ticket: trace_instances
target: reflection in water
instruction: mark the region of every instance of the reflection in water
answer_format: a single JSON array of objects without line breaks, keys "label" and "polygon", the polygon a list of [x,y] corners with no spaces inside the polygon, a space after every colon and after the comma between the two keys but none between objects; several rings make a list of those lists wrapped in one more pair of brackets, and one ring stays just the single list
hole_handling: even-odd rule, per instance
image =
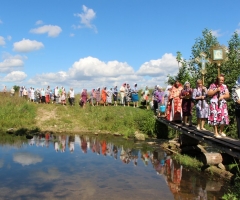
[{"label": "reflection in water", "polygon": [[23,165],[23,166],[28,165],[35,164],[41,162],[42,162],[43,158],[40,157],[40,156],[32,154],[33,153],[25,152],[18,152],[20,153],[15,153],[13,156],[13,161],[14,161]]},{"label": "reflection in water", "polygon": [[[104,138],[80,135],[70,136],[64,135],[56,136],[49,134],[41,134],[29,139],[27,145],[23,145],[22,149],[11,149],[14,163],[11,163],[4,152],[0,151],[1,158],[0,163],[1,172],[0,179],[1,199],[66,199],[140,199],[187,199],[206,200],[220,197],[223,193],[221,183],[212,182],[196,174],[183,169],[181,165],[177,163],[161,149],[157,146],[153,149],[144,147],[140,144],[126,145],[118,141],[116,143]],[[19,167],[20,163],[24,168]],[[36,192],[40,195],[36,197]]]}]

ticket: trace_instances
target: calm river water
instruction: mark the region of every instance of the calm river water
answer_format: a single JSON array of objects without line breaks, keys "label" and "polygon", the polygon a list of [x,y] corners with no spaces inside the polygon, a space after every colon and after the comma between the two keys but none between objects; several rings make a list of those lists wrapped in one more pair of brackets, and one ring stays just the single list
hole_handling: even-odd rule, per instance
[{"label": "calm river water", "polygon": [[20,200],[35,199],[55,199],[108,200],[128,199],[141,200],[158,199],[162,200],[181,199],[185,200],[192,199],[219,199],[223,194],[223,184],[219,181],[210,180],[199,172],[188,171],[171,159],[171,156],[166,154],[158,145],[160,144],[150,145],[145,142],[137,142],[124,140],[118,137],[102,136],[93,136],[81,135],[69,136],[65,135],[57,136],[47,134],[45,135],[36,135],[31,139],[21,142],[17,142],[13,145],[3,144],[0,147],[0,199]]}]

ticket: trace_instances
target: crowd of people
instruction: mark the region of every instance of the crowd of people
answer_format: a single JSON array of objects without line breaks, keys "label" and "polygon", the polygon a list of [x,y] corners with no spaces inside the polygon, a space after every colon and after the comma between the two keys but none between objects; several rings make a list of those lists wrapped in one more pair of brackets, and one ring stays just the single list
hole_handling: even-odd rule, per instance
[{"label": "crowd of people", "polygon": [[[175,81],[174,85],[169,87],[168,99],[165,103],[166,109],[166,118],[171,121],[181,122],[185,125],[192,126],[192,110],[195,105],[196,110],[197,124],[196,128],[199,130],[206,130],[204,127],[205,121],[214,128],[214,136],[218,138],[225,137],[226,135],[224,132],[224,127],[229,124],[229,120],[227,104],[226,100],[230,98],[230,93],[228,89],[227,85],[224,84],[224,75],[220,75],[213,84],[212,82],[208,89],[203,85],[202,80],[197,80],[196,87],[191,89],[190,82],[185,82],[183,86],[179,81]],[[240,139],[240,78],[237,79],[236,84],[233,88],[231,93],[232,99],[235,103],[236,116],[238,129],[238,136]]]},{"label": "crowd of people", "polygon": [[[131,89],[130,84],[124,83],[119,90],[117,86],[111,88],[103,87],[102,89],[99,87],[88,92],[87,89],[83,89],[80,94],[80,98],[79,102],[78,102],[80,106],[85,107],[88,101],[92,106],[105,105],[103,106],[110,105],[118,106],[119,104],[125,106],[130,106],[130,103],[132,103],[134,108],[139,107],[138,103],[139,99],[138,94],[137,84],[135,83]],[[31,87],[28,88],[22,85],[19,89],[19,96],[29,100],[29,101],[37,103],[58,103],[64,105],[68,102],[72,107],[75,103],[75,93],[73,87],[67,92],[64,87],[58,87],[58,86],[53,89],[51,89],[49,85],[45,90],[44,88],[38,89]],[[10,91],[11,96],[15,96],[15,89],[12,87]],[[3,93],[7,92],[6,86],[3,87]],[[146,96],[147,94],[143,95]]]},{"label": "crowd of people", "polygon": [[[185,125],[192,126],[192,110],[195,105],[196,110],[197,124],[196,128],[199,130],[205,130],[204,125],[206,121],[214,127],[214,136],[218,138],[227,136],[224,132],[224,127],[229,124],[228,109],[226,100],[230,98],[230,93],[227,86],[224,83],[224,75],[220,75],[207,89],[203,84],[201,79],[197,80],[196,87],[192,88],[188,81],[182,85],[177,79],[174,84],[166,87],[165,91],[157,84],[151,93],[147,85],[143,90],[139,91],[136,82],[131,88],[130,84],[123,83],[119,90],[117,86],[110,88],[104,87],[101,89],[99,87],[88,92],[87,89],[83,89],[80,94],[79,105],[84,108],[88,102],[92,106],[104,105],[102,106],[112,105],[116,106],[120,105],[125,106],[130,106],[130,102],[133,108],[139,107],[139,103],[147,109],[153,109],[158,117],[166,117],[167,120],[179,122]],[[19,90],[19,96],[27,99],[30,101],[38,103],[56,103],[64,105],[68,102],[72,107],[75,103],[75,93],[72,87],[67,93],[64,87],[56,87],[52,90],[49,85],[46,89],[34,89],[33,87],[27,88],[23,86]],[[236,105],[236,117],[238,132],[238,136],[240,139],[240,76],[232,90],[232,98]],[[9,93],[13,96],[15,92],[14,88],[12,88]],[[6,85],[2,91],[7,92]]]}]

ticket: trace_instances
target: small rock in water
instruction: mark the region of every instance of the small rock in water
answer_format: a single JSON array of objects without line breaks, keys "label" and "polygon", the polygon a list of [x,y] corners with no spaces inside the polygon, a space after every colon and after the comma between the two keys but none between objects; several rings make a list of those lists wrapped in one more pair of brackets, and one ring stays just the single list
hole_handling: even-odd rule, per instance
[{"label": "small rock in water", "polygon": [[140,133],[136,131],[134,135],[135,135],[135,139],[138,140],[145,140],[145,135]]},{"label": "small rock in water", "polygon": [[7,133],[11,133],[9,134],[14,133],[14,128],[9,128],[7,131]]},{"label": "small rock in water", "polygon": [[121,136],[121,134],[119,133],[114,133],[114,136]]}]

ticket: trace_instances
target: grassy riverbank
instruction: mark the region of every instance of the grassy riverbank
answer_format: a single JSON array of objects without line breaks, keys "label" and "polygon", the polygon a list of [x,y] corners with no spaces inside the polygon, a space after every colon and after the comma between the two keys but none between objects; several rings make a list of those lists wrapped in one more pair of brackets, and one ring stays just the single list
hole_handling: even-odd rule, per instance
[{"label": "grassy riverbank", "polygon": [[94,132],[102,132],[117,133],[122,135],[125,137],[129,137],[133,136],[134,132],[137,131],[141,132],[149,136],[155,136],[154,126],[155,128],[155,120],[153,116],[153,111],[139,108],[116,106],[90,106],[88,103],[85,109],[79,107],[78,103],[79,96],[76,97],[76,106],[63,106],[59,104],[35,104],[17,96],[13,97],[1,94],[0,103],[1,108],[0,113],[0,129],[3,133],[10,128],[13,128],[17,130],[22,129],[46,131],[61,132]]}]

